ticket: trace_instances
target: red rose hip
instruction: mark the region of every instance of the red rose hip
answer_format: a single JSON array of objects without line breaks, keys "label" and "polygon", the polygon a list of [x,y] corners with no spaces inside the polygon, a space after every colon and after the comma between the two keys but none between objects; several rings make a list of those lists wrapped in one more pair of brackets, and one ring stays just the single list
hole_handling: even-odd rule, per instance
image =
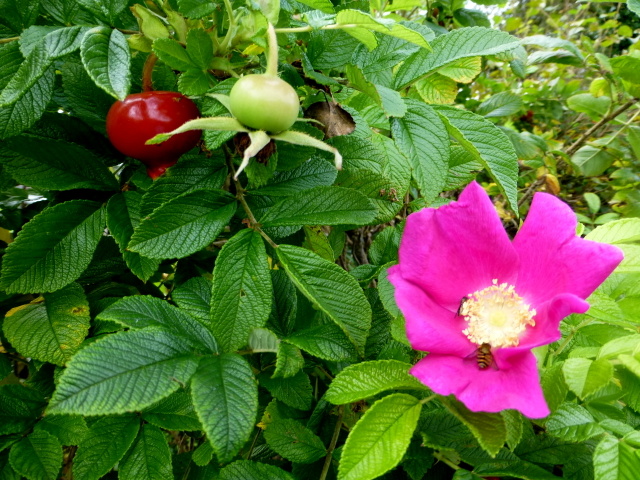
[{"label": "red rose hip", "polygon": [[158,134],[170,132],[188,121],[199,117],[200,113],[195,103],[180,93],[168,91],[149,91],[127,96],[125,100],[115,102],[109,110],[106,121],[107,134],[114,147],[124,154],[140,161],[146,165],[148,175],[154,179],[163,174],[166,169],[176,163],[179,157],[197,144],[201,135],[201,131],[191,131],[175,135],[163,143],[154,145],[146,145],[145,142]]}]

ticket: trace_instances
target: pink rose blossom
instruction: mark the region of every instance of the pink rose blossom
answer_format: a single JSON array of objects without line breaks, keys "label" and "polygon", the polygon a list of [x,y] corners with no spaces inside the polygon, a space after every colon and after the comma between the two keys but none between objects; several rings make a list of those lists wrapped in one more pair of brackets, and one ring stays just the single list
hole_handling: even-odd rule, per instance
[{"label": "pink rose blossom", "polygon": [[428,208],[411,214],[407,220],[399,251],[400,263],[389,269],[389,279],[395,287],[395,298],[406,319],[407,335],[413,349],[430,352],[409,371],[437,394],[454,395],[472,411],[497,412],[506,409],[517,409],[529,418],[542,418],[550,413],[542,392],[533,348],[553,342],[560,338],[559,323],[567,314],[587,312],[589,305],[585,300],[622,261],[623,254],[617,247],[586,240],[576,235],[576,216],[568,206],[550,194],[536,193],[525,222],[513,241],[509,239],[490,199],[479,185],[473,181],[462,193],[458,201],[438,208]]}]

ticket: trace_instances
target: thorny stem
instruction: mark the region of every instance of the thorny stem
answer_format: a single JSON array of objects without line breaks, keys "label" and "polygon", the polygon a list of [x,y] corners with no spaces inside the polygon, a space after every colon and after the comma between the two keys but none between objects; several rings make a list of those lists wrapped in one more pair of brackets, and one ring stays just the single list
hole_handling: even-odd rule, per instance
[{"label": "thorny stem", "polygon": [[153,91],[153,84],[152,79],[153,69],[156,63],[158,58],[154,53],[150,53],[146,60],[143,68],[142,79],[142,88],[143,92],[148,92]]},{"label": "thorny stem", "polygon": [[337,443],[338,438],[341,430],[344,410],[344,406],[340,405],[338,412],[338,419],[328,448],[327,453],[321,474],[318,480],[325,480],[329,470],[331,464],[333,452]]},{"label": "thorny stem", "polygon": [[233,179],[236,190],[236,199],[239,201],[248,217],[250,225],[249,226],[260,234],[275,250],[278,246],[260,227],[259,223],[256,219],[244,197],[244,192],[246,191],[239,180],[235,180],[234,178],[236,174],[235,168],[233,164],[229,150],[225,146],[225,157],[228,168],[231,173],[231,178]]},{"label": "thorny stem", "polygon": [[604,117],[590,128],[574,143],[566,150],[567,155],[571,156],[575,153],[587,142],[588,138],[596,132],[600,128],[634,105],[638,100],[634,98],[628,101],[609,114]]},{"label": "thorny stem", "polygon": [[9,42],[15,41],[20,39],[20,37],[18,36],[14,37],[7,38],[1,39],[0,40],[0,44],[11,43]]},{"label": "thorny stem", "polygon": [[235,36],[236,28],[236,24],[233,9],[230,0],[224,0],[225,7],[227,15],[229,19],[229,27],[225,36],[221,44],[220,43],[220,48],[223,53],[227,51],[231,42],[231,39]]},{"label": "thorny stem", "polygon": [[267,30],[268,38],[268,52],[266,70],[265,74],[272,76],[277,76],[278,62],[278,46],[276,32],[272,24],[270,22]]}]

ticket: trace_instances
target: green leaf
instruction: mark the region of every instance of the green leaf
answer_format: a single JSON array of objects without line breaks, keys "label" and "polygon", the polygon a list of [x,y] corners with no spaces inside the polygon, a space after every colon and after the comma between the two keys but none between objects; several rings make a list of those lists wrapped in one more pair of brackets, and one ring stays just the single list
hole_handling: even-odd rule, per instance
[{"label": "green leaf", "polygon": [[611,104],[611,100],[608,96],[595,97],[589,93],[585,93],[572,96],[567,99],[567,106],[574,111],[587,114],[592,120],[596,121],[606,115],[610,108]]},{"label": "green leaf", "polygon": [[583,407],[576,404],[567,402],[563,404],[554,412],[551,415],[546,422],[546,427],[549,434],[568,441],[579,442],[601,434],[605,431],[601,426],[596,423],[592,415]]},{"label": "green leaf", "polygon": [[517,205],[517,189],[518,169],[517,156],[510,140],[499,128],[487,120],[473,113],[446,106],[439,106],[435,109],[440,115],[451,135],[484,166],[488,173],[494,180],[516,214],[518,210]]},{"label": "green leaf", "polygon": [[496,456],[507,440],[507,430],[504,418],[498,413],[473,412],[468,409],[461,403],[450,398],[441,400],[445,407],[471,431],[481,447],[493,458]]},{"label": "green leaf", "polygon": [[181,310],[185,311],[205,324],[209,324],[211,293],[211,282],[203,277],[192,277],[183,284],[175,288],[171,293],[171,299],[179,306]]},{"label": "green leaf", "polygon": [[0,89],[4,89],[18,70],[24,59],[20,51],[20,42],[11,42],[0,47]]},{"label": "green leaf", "polygon": [[52,292],[65,286],[78,278],[89,264],[99,240],[102,236],[105,223],[104,211],[98,203],[81,200],[72,200],[45,209],[25,225],[14,242],[10,244],[3,259],[1,287],[8,293]]},{"label": "green leaf", "polygon": [[213,44],[210,36],[204,29],[200,28],[188,30],[187,38],[186,51],[193,64],[197,67],[203,70],[207,70],[214,57]]},{"label": "green leaf", "polygon": [[292,280],[298,288],[319,310],[323,312],[342,329],[356,348],[360,355],[364,355],[364,347],[371,322],[371,309],[365,297],[356,280],[337,265],[321,258],[312,252],[299,247],[283,244],[278,249],[278,258]]},{"label": "green leaf", "polygon": [[122,298],[101,311],[96,318],[100,320],[117,322],[133,330],[137,330],[152,327],[160,328],[179,336],[190,343],[191,348],[206,353],[217,353],[218,349],[215,339],[205,326],[188,314],[165,301],[155,297],[136,295]]},{"label": "green leaf", "polygon": [[608,435],[603,437],[596,447],[593,453],[593,458],[594,480],[632,480],[637,477],[638,467],[640,463],[640,458],[637,451],[623,441],[619,441],[614,437]]},{"label": "green leaf", "polygon": [[0,159],[13,178],[22,184],[42,189],[63,190],[86,188],[101,190],[117,190],[119,186],[114,176],[96,155],[92,151],[74,143],[29,135],[10,138],[4,145],[6,149],[4,155]]},{"label": "green leaf", "polygon": [[321,226],[310,226],[304,225],[303,230],[305,235],[305,239],[302,245],[305,248],[316,253],[321,257],[325,259],[333,262],[335,258],[335,254],[332,248],[327,236]]},{"label": "green leaf", "polygon": [[246,344],[251,330],[265,326],[271,310],[272,291],[268,260],[263,240],[257,232],[251,229],[245,229],[233,236],[223,247],[218,256],[213,273],[213,282],[211,302],[211,328],[218,341],[225,351],[233,351]]},{"label": "green leaf", "polygon": [[425,103],[434,104],[450,104],[454,103],[458,93],[458,84],[453,80],[437,72],[429,76],[422,78],[415,83],[415,89]]},{"label": "green leaf", "polygon": [[493,95],[478,106],[476,113],[485,117],[485,118],[504,117],[512,115],[516,113],[522,109],[524,105],[522,100],[520,97],[509,91],[505,91]]},{"label": "green leaf", "polygon": [[180,390],[151,406],[145,409],[142,413],[142,419],[156,426],[167,430],[182,431],[198,431],[203,429],[195,411],[192,401],[191,396],[188,392]]},{"label": "green leaf", "polygon": [[597,359],[614,359],[622,354],[634,355],[640,351],[640,334],[631,334],[610,340],[601,347]]},{"label": "green leaf", "polygon": [[306,411],[310,409],[313,401],[313,389],[308,375],[301,370],[296,375],[286,378],[272,378],[264,372],[259,378],[260,385],[265,387],[273,396],[287,405],[297,409]]},{"label": "green leaf", "polygon": [[326,400],[335,404],[345,404],[371,397],[390,389],[403,389],[424,390],[425,386],[408,372],[411,365],[394,360],[380,360],[360,363],[348,366],[337,375],[331,383],[325,395]]},{"label": "green leaf", "polygon": [[392,262],[398,261],[398,252],[401,236],[401,230],[396,227],[387,227],[376,235],[368,253],[372,263],[375,265],[383,265]]},{"label": "green leaf", "polygon": [[[366,45],[370,51],[374,49],[378,43],[373,32],[377,32],[399,38],[415,44],[422,47],[428,51],[431,49],[430,45],[420,33],[389,19],[375,18],[368,14],[359,10],[347,9],[339,11],[336,17],[336,25],[350,25],[344,31],[356,38]],[[353,29],[352,25],[362,25]]]},{"label": "green leaf", "polygon": [[85,297],[83,289],[77,284],[72,284],[64,288],[44,296],[44,303],[38,303],[23,305],[7,312],[3,325],[3,331],[13,346],[23,355],[47,362],[62,366],[66,364],[77,351],[88,333],[90,324],[89,305]]},{"label": "green leaf", "polygon": [[81,46],[81,58],[86,70],[97,86],[119,100],[123,100],[128,95],[131,85],[131,77],[130,73],[131,59],[128,45],[125,36],[119,30],[106,27],[94,27],[85,34]]},{"label": "green leaf", "polygon": [[614,371],[612,363],[607,359],[601,359],[594,361],[584,358],[569,358],[563,364],[563,370],[565,381],[570,390],[583,399],[604,387],[612,380]]},{"label": "green leaf", "polygon": [[260,223],[266,227],[304,225],[364,225],[373,221],[377,212],[375,205],[358,191],[339,187],[319,186],[293,195],[282,200],[269,209],[265,215],[260,219]]},{"label": "green leaf", "polygon": [[221,469],[219,480],[255,480],[259,479],[280,480],[294,480],[294,477],[290,474],[278,467],[248,460],[239,460]]},{"label": "green leaf", "polygon": [[99,18],[103,18],[113,23],[114,23],[122,11],[126,8],[128,3],[127,0],[78,0],[79,5]]},{"label": "green leaf", "polygon": [[46,403],[41,393],[34,389],[17,384],[0,386],[0,435],[5,435],[15,433],[21,433],[27,430],[37,421],[46,405]]},{"label": "green leaf", "polygon": [[337,171],[331,163],[319,157],[313,157],[293,170],[283,171],[276,172],[266,185],[256,190],[249,191],[253,195],[286,196],[295,194],[315,187],[332,185],[335,180],[337,175]]},{"label": "green leaf", "polygon": [[351,431],[345,443],[340,459],[338,474],[338,480],[367,480],[376,478],[395,467],[402,459],[408,447],[419,418],[422,405],[415,397],[400,393],[395,393],[382,398],[371,406]]},{"label": "green leaf", "polygon": [[599,176],[619,158],[610,151],[598,147],[587,145],[580,148],[571,158],[571,162],[574,166],[578,174],[586,176]]},{"label": "green leaf", "polygon": [[392,119],[392,130],[393,136],[398,146],[410,159],[413,171],[413,176],[427,201],[431,201],[440,194],[445,184],[448,166],[450,151],[449,135],[442,120],[433,108],[421,102],[406,98],[407,111],[404,117]]},{"label": "green leaf", "polygon": [[618,220],[612,221],[597,227],[585,236],[586,239],[602,243],[615,244],[619,244],[632,243],[640,241],[640,218],[625,218]]},{"label": "green leaf", "polygon": [[272,307],[267,324],[269,328],[281,337],[288,335],[293,329],[295,325],[298,301],[295,286],[284,270],[270,270],[273,289]]},{"label": "green leaf", "polygon": [[17,443],[12,446],[9,456],[9,461],[14,470],[22,476],[26,477],[30,480],[56,480],[62,464],[62,447],[56,437],[44,431],[40,431],[32,433]]},{"label": "green leaf", "polygon": [[158,179],[154,181],[152,185],[143,196],[140,215],[145,217],[152,213],[155,209],[181,195],[190,192],[200,190],[214,190],[222,187],[228,173],[223,160],[217,157],[205,158],[200,156],[193,158],[185,156],[175,165],[170,168]]},{"label": "green leaf", "polygon": [[356,361],[358,354],[354,345],[339,326],[334,324],[325,324],[299,331],[287,337],[285,340],[312,355],[322,359],[336,362],[343,361]]},{"label": "green leaf", "polygon": [[334,6],[330,0],[302,0],[299,2],[310,7],[313,9],[318,10],[322,12],[331,14],[335,12]]},{"label": "green leaf", "polygon": [[292,344],[281,342],[278,347],[276,365],[276,369],[274,372],[273,377],[280,377],[285,378],[293,376],[299,372],[304,365],[304,359],[299,349]]},{"label": "green leaf", "polygon": [[250,366],[242,357],[236,354],[222,354],[224,355],[204,358],[192,380],[192,393],[195,409],[216,454],[217,460],[222,463],[228,463],[238,452],[249,438],[254,426],[258,408],[257,385]]},{"label": "green leaf", "polygon": [[236,205],[234,197],[228,193],[221,190],[196,190],[182,195],[164,204],[142,220],[132,236],[128,248],[150,258],[181,258],[189,255],[203,248],[213,242],[235,213]]},{"label": "green leaf", "polygon": [[[55,77],[55,71],[50,59],[45,56],[43,48],[36,48],[21,65],[18,71],[7,85],[0,96],[0,139],[4,139],[18,134],[35,123],[43,114],[52,97]],[[8,104],[2,105],[6,99],[11,100]],[[5,97],[5,91],[11,92]]]},{"label": "green leaf", "polygon": [[179,91],[185,95],[191,96],[198,95],[202,95],[206,93],[214,82],[214,79],[205,71],[193,68],[191,68],[179,76],[178,83]]},{"label": "green leaf", "polygon": [[43,430],[57,437],[61,444],[66,446],[71,445],[78,445],[89,432],[88,427],[83,417],[76,415],[50,415],[41,419],[34,428],[34,431]]},{"label": "green leaf", "polygon": [[153,41],[153,50],[158,58],[173,70],[185,71],[196,67],[196,65],[192,60],[186,50],[178,41],[167,38],[160,38]]},{"label": "green leaf", "polygon": [[249,335],[248,343],[249,349],[253,352],[257,353],[268,352],[274,353],[278,351],[280,341],[274,333],[265,328],[254,328]]},{"label": "green leaf", "polygon": [[212,461],[214,453],[213,448],[210,442],[205,442],[199,445],[197,449],[193,451],[192,460],[196,465],[201,466],[206,466]]},{"label": "green leaf", "polygon": [[112,469],[117,462],[122,458],[132,444],[137,435],[140,425],[140,421],[137,415],[130,414],[115,416],[108,416],[97,419],[90,427],[88,434],[79,444],[77,452],[74,458],[73,467],[74,478],[89,480],[98,480]]},{"label": "green leaf", "polygon": [[432,51],[420,50],[412,55],[401,65],[396,74],[395,85],[398,89],[403,88],[415,81],[455,61],[463,58],[480,56],[495,55],[513,51],[521,47],[518,39],[504,32],[481,27],[469,27],[454,30],[444,35],[441,35],[431,42]]},{"label": "green leaf", "polygon": [[157,271],[160,260],[145,257],[136,252],[126,250],[132,235],[134,231],[140,223],[140,210],[142,197],[138,192],[132,191],[127,191],[115,195],[110,198],[107,207],[107,225],[112,235],[117,242],[124,259],[131,271],[142,280],[146,281]]},{"label": "green leaf", "polygon": [[118,478],[122,480],[151,480],[171,478],[173,475],[171,461],[171,453],[164,434],[159,428],[145,423],[141,428],[135,441],[126,455],[119,464],[118,473]]},{"label": "green leaf", "polygon": [[92,343],[77,353],[61,376],[49,406],[48,413],[69,413],[90,415],[113,414],[142,409],[171,394],[188,381],[197,368],[198,360],[191,352],[192,347],[190,343],[171,333],[160,329],[146,329],[113,334]]},{"label": "green leaf", "polygon": [[297,421],[292,419],[279,419],[269,424],[264,431],[264,436],[267,443],[274,451],[286,459],[296,463],[306,464],[315,462],[326,455],[326,450],[321,439],[310,430]]}]

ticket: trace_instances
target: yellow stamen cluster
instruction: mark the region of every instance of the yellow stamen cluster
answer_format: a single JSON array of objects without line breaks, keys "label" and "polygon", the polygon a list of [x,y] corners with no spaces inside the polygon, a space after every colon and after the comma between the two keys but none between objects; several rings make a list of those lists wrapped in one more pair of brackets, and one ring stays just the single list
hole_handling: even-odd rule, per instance
[{"label": "yellow stamen cluster", "polygon": [[519,345],[520,336],[525,330],[527,326],[534,326],[536,310],[531,308],[515,291],[514,286],[506,283],[498,284],[497,279],[493,279],[491,286],[469,294],[463,299],[460,309],[460,313],[468,323],[468,327],[463,332],[470,341],[478,345],[487,344],[494,348],[501,348]]}]

